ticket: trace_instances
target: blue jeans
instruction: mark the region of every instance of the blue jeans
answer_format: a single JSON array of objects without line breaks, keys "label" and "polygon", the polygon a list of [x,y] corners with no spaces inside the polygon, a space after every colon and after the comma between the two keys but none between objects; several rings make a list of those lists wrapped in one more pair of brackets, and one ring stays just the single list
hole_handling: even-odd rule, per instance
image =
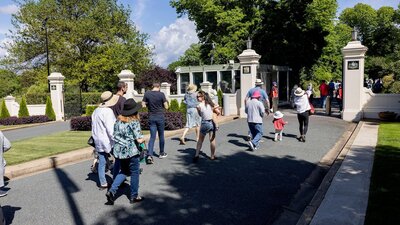
[{"label": "blue jeans", "polygon": [[98,168],[98,174],[100,185],[101,186],[105,186],[107,185],[107,181],[105,176],[106,160],[108,156],[107,156],[108,154],[104,152],[98,152],[98,161],[99,159]]},{"label": "blue jeans", "polygon": [[261,123],[248,123],[249,128],[252,136],[254,138],[251,141],[256,148],[260,147],[259,146],[259,142],[263,134],[263,124]]},{"label": "blue jeans", "polygon": [[116,177],[119,173],[120,169],[120,163],[119,159],[115,158],[115,160],[113,168],[113,177],[114,181]]},{"label": "blue jeans", "polygon": [[165,140],[164,135],[165,123],[165,119],[163,115],[161,116],[154,116],[153,118],[149,118],[150,138],[148,148],[148,155],[153,156],[154,152],[154,145],[156,137],[157,132],[158,132],[159,144],[160,154],[164,152],[164,148]]},{"label": "blue jeans", "polygon": [[327,96],[322,96],[321,94],[321,108],[325,109],[326,107],[326,100]]},{"label": "blue jeans", "polygon": [[[128,159],[119,159],[122,168],[114,180],[109,191],[114,195],[117,191],[120,184],[124,182],[125,178],[130,175],[130,188],[131,194],[130,198],[135,198],[138,196],[139,182],[140,167],[139,158],[138,156],[135,156]],[[126,167],[128,169],[123,169]],[[125,170],[129,170],[130,171],[125,171]]]}]

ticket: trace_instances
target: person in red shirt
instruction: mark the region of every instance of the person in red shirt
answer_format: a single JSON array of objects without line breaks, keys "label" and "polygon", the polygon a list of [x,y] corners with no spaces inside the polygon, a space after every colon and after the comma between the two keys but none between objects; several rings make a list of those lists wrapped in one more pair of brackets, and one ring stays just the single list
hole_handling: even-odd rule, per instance
[{"label": "person in red shirt", "polygon": [[320,81],[322,82],[319,87],[320,93],[321,99],[320,97],[321,108],[325,109],[326,107],[326,99],[328,95],[329,90],[329,86],[327,85],[325,80]]},{"label": "person in red shirt", "polygon": [[343,93],[342,84],[339,84],[337,91],[337,96],[336,96],[340,111],[342,111],[343,107],[342,105],[343,97]]},{"label": "person in red shirt", "polygon": [[289,122],[285,122],[283,119],[284,114],[279,111],[277,111],[274,113],[274,117],[273,122],[275,130],[275,134],[274,141],[276,142],[278,139],[278,135],[279,137],[279,141],[282,141],[283,132],[284,126]]},{"label": "person in red shirt", "polygon": [[278,109],[278,100],[279,102],[278,94],[278,89],[277,82],[272,82],[272,87],[270,93],[271,102],[272,102],[271,106],[271,110],[272,112],[276,112]]}]

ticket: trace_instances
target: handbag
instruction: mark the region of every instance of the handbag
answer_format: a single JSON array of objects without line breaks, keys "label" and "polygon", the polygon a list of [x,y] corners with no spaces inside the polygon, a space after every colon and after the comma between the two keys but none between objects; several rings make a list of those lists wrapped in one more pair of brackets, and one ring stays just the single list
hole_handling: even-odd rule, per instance
[{"label": "handbag", "polygon": [[95,143],[93,137],[94,136],[90,136],[90,137],[87,142],[87,144],[93,147],[95,147]]},{"label": "handbag", "polygon": [[310,112],[309,110],[310,115],[314,115],[315,113],[315,109],[313,105],[311,104],[313,103],[309,103],[310,105]]},{"label": "handbag", "polygon": [[135,140],[135,143],[138,149],[140,154],[139,155],[139,161],[142,162],[145,158],[147,154],[147,147],[145,142],[139,143]]}]

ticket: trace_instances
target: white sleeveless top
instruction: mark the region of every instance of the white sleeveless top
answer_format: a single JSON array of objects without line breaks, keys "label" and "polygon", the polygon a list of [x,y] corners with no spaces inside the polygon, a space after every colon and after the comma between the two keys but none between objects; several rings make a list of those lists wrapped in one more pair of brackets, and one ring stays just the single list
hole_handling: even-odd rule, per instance
[{"label": "white sleeveless top", "polygon": [[198,106],[200,109],[200,115],[203,121],[204,120],[211,120],[213,115],[213,113],[211,105],[207,104],[206,106],[204,102],[201,102]]}]

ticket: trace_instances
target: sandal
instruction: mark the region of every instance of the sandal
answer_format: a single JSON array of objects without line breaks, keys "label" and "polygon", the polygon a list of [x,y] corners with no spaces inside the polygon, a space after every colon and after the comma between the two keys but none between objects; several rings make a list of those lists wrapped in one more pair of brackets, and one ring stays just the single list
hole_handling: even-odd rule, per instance
[{"label": "sandal", "polygon": [[180,145],[185,145],[186,144],[184,138],[179,138],[180,142]]},{"label": "sandal", "polygon": [[212,157],[210,157],[210,160],[215,161],[213,160],[218,160],[218,159],[215,155],[212,159]]}]

